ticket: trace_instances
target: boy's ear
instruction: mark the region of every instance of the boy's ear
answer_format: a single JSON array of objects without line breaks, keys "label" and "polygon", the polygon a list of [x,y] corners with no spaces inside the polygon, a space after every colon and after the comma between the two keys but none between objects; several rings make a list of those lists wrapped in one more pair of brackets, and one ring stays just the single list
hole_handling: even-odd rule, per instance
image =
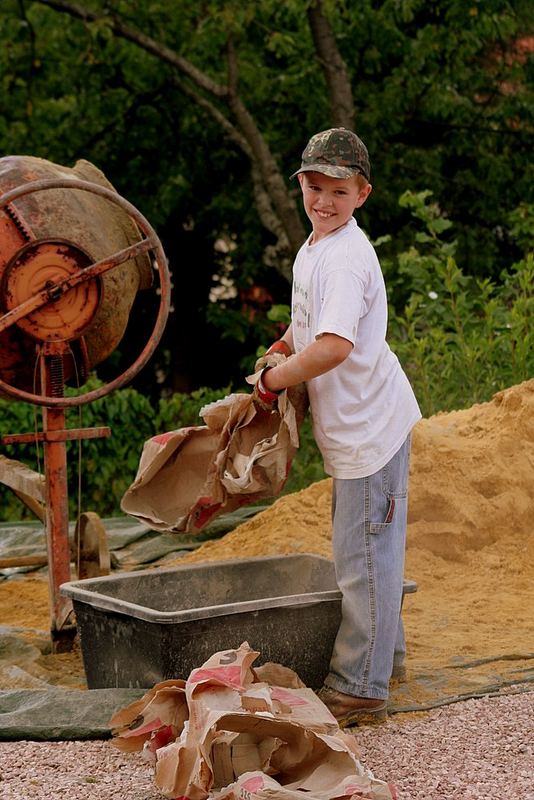
[{"label": "boy's ear", "polygon": [[304,177],[302,173],[299,173],[297,176],[299,183],[302,188],[303,185]]},{"label": "boy's ear", "polygon": [[370,183],[366,183],[366,184],[360,191],[358,195],[355,208],[360,208],[366,201],[370,194],[372,190],[372,186]]}]

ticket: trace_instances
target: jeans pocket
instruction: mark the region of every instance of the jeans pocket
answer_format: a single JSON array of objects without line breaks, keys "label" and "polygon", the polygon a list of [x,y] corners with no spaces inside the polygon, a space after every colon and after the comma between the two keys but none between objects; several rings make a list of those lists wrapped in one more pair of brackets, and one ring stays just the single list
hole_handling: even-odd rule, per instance
[{"label": "jeans pocket", "polygon": [[385,518],[383,522],[369,522],[369,532],[372,533],[377,534],[387,530],[391,525],[393,521],[395,512],[396,500],[394,495],[389,495],[387,499],[388,503]]}]

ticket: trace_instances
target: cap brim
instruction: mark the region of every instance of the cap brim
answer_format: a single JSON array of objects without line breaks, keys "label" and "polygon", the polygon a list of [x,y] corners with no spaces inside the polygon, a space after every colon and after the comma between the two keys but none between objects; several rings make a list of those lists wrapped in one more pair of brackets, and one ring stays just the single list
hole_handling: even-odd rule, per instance
[{"label": "cap brim", "polygon": [[319,163],[302,167],[290,176],[291,179],[302,173],[309,172],[318,172],[327,176],[340,179],[347,179],[357,174],[363,174],[358,168],[329,165]]}]

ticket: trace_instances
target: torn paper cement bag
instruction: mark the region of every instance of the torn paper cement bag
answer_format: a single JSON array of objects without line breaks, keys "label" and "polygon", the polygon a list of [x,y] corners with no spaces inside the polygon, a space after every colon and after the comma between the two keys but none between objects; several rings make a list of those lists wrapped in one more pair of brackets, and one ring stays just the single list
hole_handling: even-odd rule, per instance
[{"label": "torn paper cement bag", "polygon": [[[198,669],[192,671],[183,689],[180,685],[158,684],[140,700],[119,712],[111,720],[113,743],[121,750],[142,750],[155,767],[155,783],[165,797],[186,800],[235,800],[239,798],[281,800],[306,797],[310,800],[395,800],[395,788],[376,778],[359,762],[355,737],[340,730],[335,719],[311,689],[304,687],[294,672],[276,665],[265,665],[256,672],[251,666],[259,654],[244,643],[238,649],[216,653]],[[269,683],[269,676],[284,681],[284,685]],[[183,704],[185,692],[186,711]]]},{"label": "torn paper cement bag", "polygon": [[299,442],[298,430],[307,410],[307,396],[304,386],[281,392],[275,409],[269,413],[255,406],[252,395],[237,393],[204,407],[200,413],[206,425],[184,428],[159,435],[145,442],[135,480],[122,498],[121,510],[157,530],[198,532],[217,515],[230,512],[241,506],[279,494],[285,482]]}]

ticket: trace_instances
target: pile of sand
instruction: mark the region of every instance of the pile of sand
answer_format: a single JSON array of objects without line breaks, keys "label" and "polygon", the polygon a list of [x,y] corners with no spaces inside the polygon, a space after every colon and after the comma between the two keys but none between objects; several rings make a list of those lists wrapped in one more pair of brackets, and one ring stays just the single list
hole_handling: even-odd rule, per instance
[{"label": "pile of sand", "polygon": [[[461,659],[529,654],[534,650],[532,629],[534,544],[534,379],[496,394],[491,401],[460,411],[441,413],[422,421],[414,428],[409,495],[409,515],[406,577],[418,582],[418,593],[406,598],[404,615],[410,647],[410,659],[426,666]],[[176,563],[192,562],[292,552],[310,552],[331,556],[330,525],[331,479],[326,479],[300,492],[282,497],[270,507],[219,540],[208,542]]]}]

